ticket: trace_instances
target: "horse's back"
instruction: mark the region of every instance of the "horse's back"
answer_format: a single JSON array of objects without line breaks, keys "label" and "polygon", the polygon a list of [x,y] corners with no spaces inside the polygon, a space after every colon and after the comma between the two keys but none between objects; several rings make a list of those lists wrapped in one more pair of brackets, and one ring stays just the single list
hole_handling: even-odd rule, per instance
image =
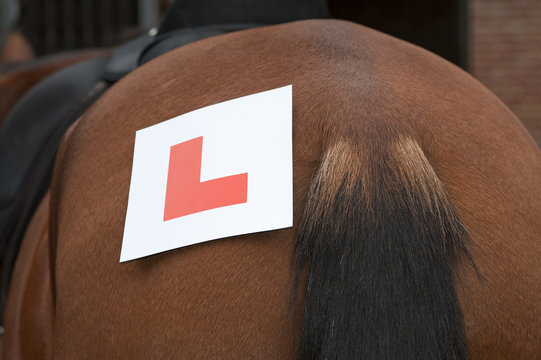
[{"label": "horse's back", "polygon": [[[465,261],[459,262],[456,280],[471,357],[532,357],[541,351],[541,310],[540,245],[538,210],[541,203],[537,179],[541,169],[539,150],[519,122],[496,97],[459,69],[418,48],[366,28],[340,21],[306,21],[242,32],[200,41],[169,53],[136,70],[111,88],[86,114],[63,145],[57,162],[52,192],[51,246],[54,262],[54,352],[61,358],[79,357],[82,348],[89,357],[108,358],[158,357],[207,358],[284,358],[293,356],[298,325],[291,307],[293,282],[291,260],[296,234],[309,184],[325,151],[343,139],[370,155],[401,141],[418,144],[441,180],[471,237],[470,252],[482,277]],[[200,244],[121,264],[119,260],[130,179],[135,131],[210,104],[293,83],[294,228],[241,236]]]}]

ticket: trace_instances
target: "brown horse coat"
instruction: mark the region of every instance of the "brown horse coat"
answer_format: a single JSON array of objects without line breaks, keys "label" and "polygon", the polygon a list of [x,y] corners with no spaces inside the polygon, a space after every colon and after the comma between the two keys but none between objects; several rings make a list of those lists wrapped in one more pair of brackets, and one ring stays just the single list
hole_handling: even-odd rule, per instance
[{"label": "brown horse coat", "polygon": [[0,65],[30,60],[34,57],[34,53],[32,48],[27,39],[23,36],[21,32],[17,31],[12,31],[8,35],[4,45],[0,50]]},{"label": "brown horse coat", "polygon": [[[349,181],[361,179],[366,189],[377,189],[380,185],[369,180],[393,176],[410,184],[427,203],[441,200],[430,216],[443,217],[456,212],[469,233],[468,247],[479,274],[462,254],[453,265],[455,285],[463,315],[468,352],[471,359],[529,359],[541,354],[541,240],[539,176],[541,172],[541,153],[522,125],[496,97],[464,72],[424,50],[361,26],[339,21],[305,21],[241,32],[204,40],[171,52],[138,69],[116,84],[87,112],[64,143],[57,161],[51,199],[50,239],[54,326],[52,346],[56,358],[294,358],[301,326],[290,306],[295,270],[291,265],[296,233],[319,223],[340,191],[352,192]],[[211,104],[293,83],[294,228],[229,238],[196,245],[120,264],[119,258],[129,186],[135,131],[187,112]],[[323,184],[320,201],[307,196],[311,182]],[[408,206],[410,192],[403,197],[380,198]],[[17,346],[32,347],[32,339],[23,333]],[[5,317],[16,311],[34,311],[15,307],[14,300]],[[390,329],[377,329],[364,337],[376,337]],[[38,312],[35,316],[50,318]]]},{"label": "brown horse coat", "polygon": [[3,359],[43,359],[51,357],[52,349],[53,312],[50,270],[48,233],[50,192],[48,192],[36,210],[27,229],[12,276],[13,280],[10,287],[10,293],[6,307],[5,328],[9,330],[4,336]]}]

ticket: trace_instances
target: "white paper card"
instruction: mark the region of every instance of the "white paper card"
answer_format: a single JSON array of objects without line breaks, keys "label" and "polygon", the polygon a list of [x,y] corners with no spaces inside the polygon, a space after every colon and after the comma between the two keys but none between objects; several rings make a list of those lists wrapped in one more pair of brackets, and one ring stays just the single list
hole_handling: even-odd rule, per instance
[{"label": "white paper card", "polygon": [[122,262],[201,242],[244,234],[278,229],[292,226],[293,219],[292,148],[292,85],[247,96],[213,105],[184,114],[136,132],[131,182],[120,260]]}]

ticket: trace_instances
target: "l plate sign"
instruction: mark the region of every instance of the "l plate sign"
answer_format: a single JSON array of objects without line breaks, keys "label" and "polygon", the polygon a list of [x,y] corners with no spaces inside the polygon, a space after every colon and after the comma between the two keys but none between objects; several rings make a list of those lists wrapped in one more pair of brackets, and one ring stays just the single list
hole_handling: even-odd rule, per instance
[{"label": "l plate sign", "polygon": [[292,170],[292,85],[279,88],[215,104],[176,117],[136,132],[132,172],[120,261],[126,261],[193,244],[237,235],[278,229],[292,226],[293,219]]}]

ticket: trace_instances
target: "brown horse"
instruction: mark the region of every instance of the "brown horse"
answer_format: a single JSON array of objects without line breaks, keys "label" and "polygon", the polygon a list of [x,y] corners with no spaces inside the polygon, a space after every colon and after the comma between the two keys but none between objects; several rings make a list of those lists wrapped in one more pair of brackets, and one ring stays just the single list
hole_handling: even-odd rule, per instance
[{"label": "brown horse", "polygon": [[34,53],[32,48],[30,44],[20,31],[11,31],[7,36],[4,46],[0,50],[0,65],[5,64],[9,64],[24,61],[30,60],[34,58]]},{"label": "brown horse", "polygon": [[100,56],[106,56],[107,50],[84,50],[86,51],[63,53],[18,64],[13,66],[7,71],[0,74],[0,126],[10,110],[21,97],[33,86],[47,76],[65,67],[82,61]]},{"label": "brown horse", "polygon": [[6,345],[3,349],[3,359],[51,359],[53,322],[53,314],[52,297],[50,283],[49,245],[48,240],[49,200],[50,196],[48,192],[35,212],[26,232],[13,275],[10,291],[9,303],[4,325],[9,330],[5,339]]},{"label": "brown horse", "polygon": [[[39,210],[28,231],[15,273],[6,316],[5,354],[16,358],[25,352],[60,358],[266,358],[479,359],[531,359],[541,354],[541,224],[539,220],[541,153],[522,125],[498,99],[466,73],[422,49],[358,25],[339,21],[305,21],[234,33],[200,41],[168,53],[138,69],[116,84],[86,113],[65,139],[57,159],[51,197],[49,232]],[[206,105],[290,84],[293,88],[294,227],[288,229],[238,236],[186,247],[126,263],[118,263],[128,195],[135,131]],[[50,283],[42,274],[49,267]]]}]

